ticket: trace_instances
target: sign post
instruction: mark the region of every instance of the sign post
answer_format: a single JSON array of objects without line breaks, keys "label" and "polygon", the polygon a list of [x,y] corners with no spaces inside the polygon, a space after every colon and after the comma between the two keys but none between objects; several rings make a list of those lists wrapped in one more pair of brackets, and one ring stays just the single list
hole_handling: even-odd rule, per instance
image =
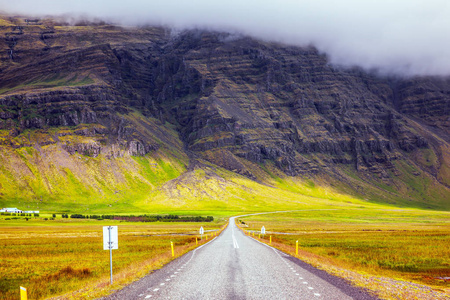
[{"label": "sign post", "polygon": [[103,246],[104,250],[109,250],[110,252],[110,280],[111,284],[113,283],[112,266],[112,250],[114,249],[118,249],[118,227],[116,226],[104,226],[103,229]]},{"label": "sign post", "polygon": [[266,232],[265,228],[263,225],[261,229],[261,234],[263,235],[263,239]]},{"label": "sign post", "polygon": [[199,232],[201,236],[201,240],[203,238],[204,230],[202,226],[201,227],[199,231]]}]

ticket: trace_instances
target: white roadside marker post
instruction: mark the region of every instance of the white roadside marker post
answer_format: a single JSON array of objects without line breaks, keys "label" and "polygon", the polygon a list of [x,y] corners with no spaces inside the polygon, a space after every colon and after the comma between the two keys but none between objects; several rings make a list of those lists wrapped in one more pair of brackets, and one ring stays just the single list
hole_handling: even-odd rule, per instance
[{"label": "white roadside marker post", "polygon": [[201,236],[201,239],[203,239],[204,229],[201,225],[199,232]]},{"label": "white roadside marker post", "polygon": [[110,252],[110,280],[112,286],[113,280],[112,259],[112,250],[114,249],[118,249],[118,227],[116,226],[104,226],[103,229],[103,245],[104,250],[109,250]]}]

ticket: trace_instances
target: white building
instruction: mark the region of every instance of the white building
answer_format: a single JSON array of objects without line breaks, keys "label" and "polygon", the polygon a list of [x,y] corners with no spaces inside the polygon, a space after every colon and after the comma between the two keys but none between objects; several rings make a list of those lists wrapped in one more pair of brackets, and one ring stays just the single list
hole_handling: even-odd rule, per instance
[{"label": "white building", "polygon": [[11,213],[18,213],[35,214],[39,214],[39,211],[23,211],[19,209],[15,208],[2,208],[1,210],[0,208],[0,213],[4,212]]},{"label": "white building", "polygon": [[16,208],[4,208],[0,210],[0,212],[16,213],[23,213],[23,211]]}]

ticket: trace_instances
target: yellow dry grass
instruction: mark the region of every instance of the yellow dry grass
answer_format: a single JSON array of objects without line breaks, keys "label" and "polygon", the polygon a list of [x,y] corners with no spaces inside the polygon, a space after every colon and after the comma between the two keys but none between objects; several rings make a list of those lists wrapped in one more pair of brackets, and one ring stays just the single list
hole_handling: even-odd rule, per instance
[{"label": "yellow dry grass", "polygon": [[299,245],[299,258],[330,273],[346,278],[358,285],[369,289],[386,299],[443,299],[450,297],[449,282],[444,279],[450,277],[450,220],[448,212],[440,212],[400,209],[395,210],[337,209],[321,209],[298,212],[244,217],[239,219],[245,223],[241,225],[244,230],[257,231],[264,225],[268,233],[263,241],[267,243],[272,234],[272,245],[290,254],[295,255],[296,240]]},{"label": "yellow dry grass", "polygon": [[[173,259],[169,243],[174,241],[176,258],[196,247],[195,234],[201,225],[208,230],[220,230],[224,222],[204,223],[122,223],[114,221],[106,223],[95,221],[82,221],[68,224],[61,223],[43,224],[8,227],[3,225],[0,236],[0,299],[17,299],[19,295],[19,286],[27,286],[29,299],[40,299],[59,295],[63,299],[91,299],[107,294],[112,290],[119,288],[161,267]],[[102,226],[111,224],[119,226],[119,250],[113,250],[113,262],[114,284],[109,286],[109,251],[103,251],[103,239]]]}]

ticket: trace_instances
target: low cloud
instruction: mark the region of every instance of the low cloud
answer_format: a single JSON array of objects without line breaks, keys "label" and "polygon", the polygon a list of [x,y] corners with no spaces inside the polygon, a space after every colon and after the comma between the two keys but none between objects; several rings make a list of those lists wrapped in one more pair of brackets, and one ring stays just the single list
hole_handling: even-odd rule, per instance
[{"label": "low cloud", "polygon": [[236,32],[267,40],[302,46],[313,45],[328,55],[332,63],[348,67],[359,66],[368,70],[377,70],[381,73],[403,75],[450,75],[450,2],[446,0],[343,0],[339,1],[329,0],[215,0],[166,0],[162,1],[148,0],[107,1],[85,0],[70,1],[52,0],[0,0],[0,6],[4,12],[28,15],[60,15],[67,14],[88,16],[126,25],[163,25],[180,29],[199,28]]}]

